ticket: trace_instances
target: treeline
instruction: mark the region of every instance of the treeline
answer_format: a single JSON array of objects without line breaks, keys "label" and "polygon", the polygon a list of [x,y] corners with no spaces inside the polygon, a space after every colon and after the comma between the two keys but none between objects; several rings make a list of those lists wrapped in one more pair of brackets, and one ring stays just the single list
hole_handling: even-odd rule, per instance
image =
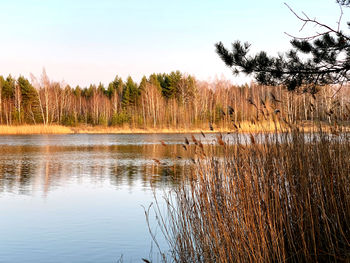
[{"label": "treeline", "polygon": [[45,71],[39,80],[32,76],[30,81],[24,77],[13,78],[11,75],[5,78],[0,75],[0,124],[12,125],[25,124],[58,124],[72,126],[81,125],[126,126],[134,128],[185,128],[208,127],[208,123],[223,127],[231,127],[243,121],[257,122],[272,119],[276,116],[290,122],[294,122],[306,120],[316,120],[327,121],[340,120],[345,121],[349,120],[350,107],[350,88],[344,85],[341,89],[330,86],[320,87],[318,93],[311,94],[302,90],[290,92],[281,87],[272,87],[260,86],[255,84],[236,86],[225,80],[218,80],[210,82],[198,81],[192,76],[177,71],[166,74],[153,74],[148,77],[143,77],[140,83],[136,83],[130,76],[125,80],[117,76],[107,87],[101,84],[82,88],[78,86],[74,88],[59,82],[50,81]]}]

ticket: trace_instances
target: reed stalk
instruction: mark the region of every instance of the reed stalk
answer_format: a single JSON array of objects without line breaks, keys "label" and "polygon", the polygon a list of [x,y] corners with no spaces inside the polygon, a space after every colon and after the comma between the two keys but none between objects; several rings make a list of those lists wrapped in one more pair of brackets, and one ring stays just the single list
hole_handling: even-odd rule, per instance
[{"label": "reed stalk", "polygon": [[249,140],[243,140],[238,135],[230,142],[218,137],[218,145],[203,149],[206,153],[206,157],[196,159],[195,169],[188,180],[184,180],[167,199],[167,214],[158,215],[160,226],[168,242],[170,249],[169,253],[163,252],[167,261],[174,262],[350,262],[350,139],[348,134],[342,133],[336,135],[319,131],[307,134],[297,129],[285,133],[261,134],[257,136],[251,135]]}]

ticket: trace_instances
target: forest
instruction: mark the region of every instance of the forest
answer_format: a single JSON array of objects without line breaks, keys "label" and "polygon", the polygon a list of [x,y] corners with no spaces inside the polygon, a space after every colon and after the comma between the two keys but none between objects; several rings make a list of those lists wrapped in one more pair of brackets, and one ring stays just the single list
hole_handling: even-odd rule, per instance
[{"label": "forest", "polygon": [[41,124],[48,125],[55,124],[69,126],[89,125],[109,126],[135,128],[183,128],[188,129],[212,126],[227,128],[237,127],[242,122],[248,122],[252,123],[270,121],[276,116],[288,123],[296,123],[302,121],[319,121],[331,123],[335,121],[348,121],[350,117],[350,90],[348,85],[341,86],[331,85],[317,87],[317,92],[311,93],[302,88],[292,91],[288,91],[280,86],[269,87],[253,83],[242,85],[235,85],[224,79],[217,79],[213,81],[200,81],[193,76],[176,71],[169,73],[152,74],[148,77],[143,77],[140,83],[136,83],[130,76],[125,80],[118,76],[106,86],[102,84],[96,85],[92,84],[87,87],[72,87],[62,82],[51,81],[44,70],[39,80],[31,74],[31,81],[22,76],[15,78],[10,75],[6,77],[0,76],[0,125],[9,125]]}]

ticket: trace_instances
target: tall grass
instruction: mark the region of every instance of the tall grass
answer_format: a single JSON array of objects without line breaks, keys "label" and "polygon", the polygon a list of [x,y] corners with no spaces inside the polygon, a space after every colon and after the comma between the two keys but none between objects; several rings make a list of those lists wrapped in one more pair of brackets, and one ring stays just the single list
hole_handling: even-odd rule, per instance
[{"label": "tall grass", "polygon": [[[170,246],[170,261],[179,262],[350,262],[350,140],[347,134],[335,135],[320,132],[307,134],[296,130],[282,134],[263,135],[262,141],[253,135],[248,142],[242,141],[238,135],[232,144],[219,137],[218,140],[223,156],[216,152],[218,147],[207,150],[206,157],[196,160],[196,167],[191,180],[185,181],[176,190],[172,198],[168,198],[167,215],[158,213],[159,223]],[[205,152],[198,147],[197,152]]]},{"label": "tall grass", "polygon": [[[208,124],[203,124],[198,126],[194,126],[186,128],[174,128],[170,127],[166,128],[146,128],[148,129],[134,128],[127,125],[122,127],[104,126],[78,125],[74,127],[65,126],[52,124],[48,125],[39,124],[35,125],[0,125],[0,135],[19,134],[65,134],[69,133],[90,134],[116,134],[135,133],[139,134],[158,133],[199,133],[203,132],[207,133],[226,132],[252,133],[267,132],[274,132],[278,127],[278,131],[289,125],[287,123],[277,122],[273,120],[267,121],[244,121],[230,128],[217,126],[211,131]],[[315,123],[307,121],[303,122],[299,122],[297,126],[309,132],[315,130],[317,127]],[[329,130],[330,126],[326,123],[320,123],[325,130]],[[342,125],[343,131],[349,131],[349,126]]]},{"label": "tall grass", "polygon": [[68,127],[63,126],[59,125],[44,125],[41,124],[37,125],[13,125],[15,126],[0,125],[0,135],[12,135],[31,134],[62,134],[73,133],[73,131]]},{"label": "tall grass", "polygon": [[[149,128],[147,129],[133,128],[127,125],[122,127],[102,126],[80,125],[73,127],[51,124],[53,125],[49,125],[38,124],[34,125],[0,125],[0,135],[25,134],[54,134],[77,133],[104,134],[112,134],[135,133],[141,134],[148,133],[199,133],[203,131],[207,133],[221,131],[225,133],[236,129],[232,128],[231,129],[220,127],[215,127],[215,131],[210,131],[208,125],[208,124],[203,125],[200,127],[190,127],[186,129],[176,128]],[[241,132],[257,132],[261,131],[270,132],[275,129],[273,121],[261,121],[256,123],[246,122],[241,122],[239,130]]]}]

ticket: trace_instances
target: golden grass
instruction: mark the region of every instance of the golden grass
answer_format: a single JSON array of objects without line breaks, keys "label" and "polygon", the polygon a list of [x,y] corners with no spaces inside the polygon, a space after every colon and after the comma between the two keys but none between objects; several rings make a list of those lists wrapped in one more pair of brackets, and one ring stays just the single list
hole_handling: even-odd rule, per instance
[{"label": "golden grass", "polygon": [[[332,126],[326,123],[316,124],[309,121],[300,122],[298,125],[290,125],[284,122],[280,121],[275,122],[271,121],[262,121],[254,123],[245,121],[243,122],[237,123],[237,129],[233,125],[231,128],[214,126],[214,130],[210,130],[205,124],[200,127],[180,128],[134,128],[126,126],[122,127],[100,126],[81,125],[76,127],[71,127],[59,125],[16,125],[10,126],[4,125],[0,125],[0,135],[23,134],[67,134],[71,133],[86,134],[127,134],[131,133],[138,134],[143,134],[162,133],[166,134],[177,133],[198,133],[202,132],[207,133],[227,132],[250,133],[262,133],[280,132],[292,127],[297,127],[301,129],[305,132],[311,132],[319,129],[321,124],[323,131],[331,131]],[[342,131],[350,131],[350,126],[348,125],[343,127]]]},{"label": "golden grass", "polygon": [[0,134],[3,135],[14,135],[35,134],[64,134],[73,133],[73,131],[68,127],[57,125],[24,125],[12,126],[0,125]]},{"label": "golden grass", "polygon": [[[262,143],[251,135],[250,143],[241,140],[239,135],[231,146],[226,142],[220,142],[218,136],[218,145],[206,150],[204,159],[196,159],[195,172],[187,175],[192,178],[183,182],[167,200],[168,209],[167,214],[161,214],[162,209],[156,208],[159,225],[169,243],[170,249],[168,253],[171,262],[350,262],[350,138],[348,134],[330,135],[320,131],[306,134],[296,129],[290,132],[266,134]],[[197,156],[201,155],[203,148],[197,147]],[[167,261],[166,254],[162,253],[163,260]]]},{"label": "golden grass", "polygon": [[[214,132],[208,129],[192,128],[149,128],[143,129],[139,128],[121,127],[97,126],[84,126],[70,127],[58,125],[16,125],[10,126],[4,125],[0,125],[0,135],[21,134],[64,134],[68,133],[91,134],[126,134],[131,133],[140,134],[163,133],[167,134],[176,133],[198,133],[203,132],[207,133],[226,132],[232,132],[236,129],[231,129],[225,128],[215,127]],[[274,129],[274,123],[261,123],[254,125],[245,122],[240,124],[239,132],[257,132],[261,131],[268,132],[272,132]]]}]

